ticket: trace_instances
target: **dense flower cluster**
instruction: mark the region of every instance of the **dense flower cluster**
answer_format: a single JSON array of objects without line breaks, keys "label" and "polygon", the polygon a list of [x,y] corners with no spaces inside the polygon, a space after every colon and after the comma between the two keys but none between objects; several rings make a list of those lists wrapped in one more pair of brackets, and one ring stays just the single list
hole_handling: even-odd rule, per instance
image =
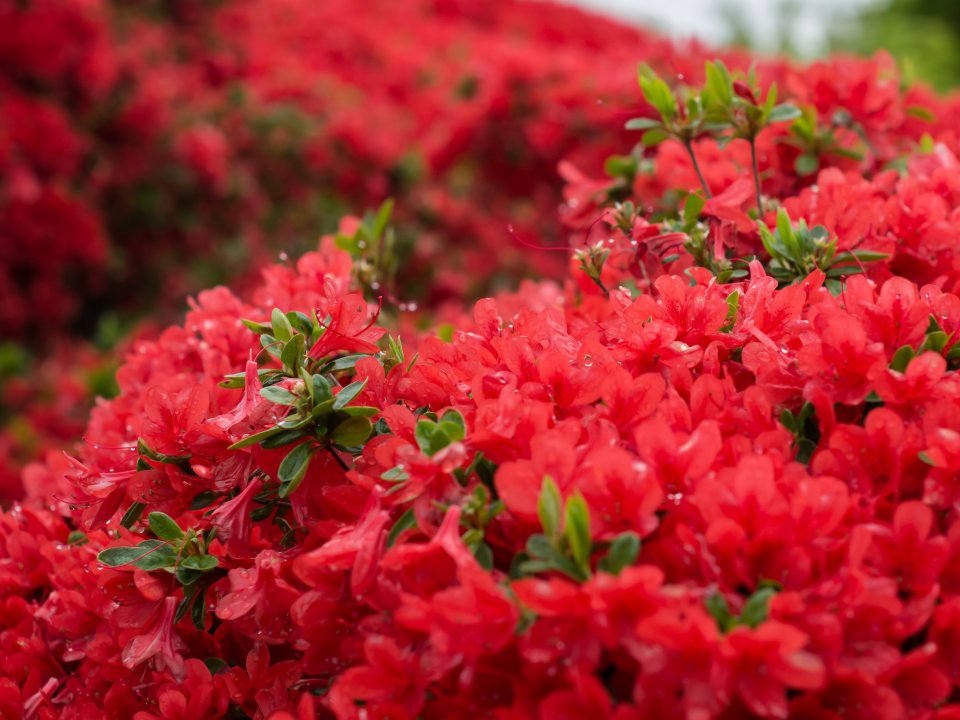
[{"label": "dense flower cluster", "polygon": [[[106,325],[128,325],[149,307],[160,325],[174,320],[186,294],[229,278],[241,286],[280,250],[297,257],[346,212],[359,212],[396,197],[399,229],[393,254],[404,258],[399,279],[381,272],[379,291],[398,301],[477,297],[505,276],[561,271],[561,254],[531,251],[521,243],[565,244],[555,209],[561,181],[554,168],[568,154],[590,169],[629,139],[622,126],[625,110],[635,104],[630,68],[638,55],[660,68],[677,52],[672,44],[651,33],[628,28],[564,7],[513,1],[477,8],[474,3],[422,0],[364,2],[364,12],[345,13],[339,0],[135,3],[100,0],[0,0],[0,234],[0,333],[41,357],[68,357],[75,349],[73,335],[90,336]],[[14,449],[0,485],[11,488],[20,460],[48,444],[32,438],[63,438],[55,404],[68,398],[82,417],[92,399],[74,391],[50,393],[49,375],[28,358],[18,389],[0,394],[0,446]],[[693,47],[677,63],[697,67],[700,57]],[[375,255],[379,246],[371,242],[363,255]]]},{"label": "dense flower cluster", "polygon": [[[589,148],[562,164],[567,200],[559,215],[572,232],[570,272],[554,281],[528,282],[419,329],[376,286],[379,265],[360,245],[390,245],[389,209],[347,220],[300,260],[265,266],[260,285],[237,295],[223,287],[199,293],[183,323],[134,344],[116,375],[120,393],[93,408],[77,452],[50,455],[24,471],[25,499],[0,517],[0,715],[33,718],[476,718],[937,718],[960,718],[960,266],[955,249],[960,143],[949,124],[954,101],[902,86],[885,57],[868,61],[835,60],[800,69],[772,62],[750,73],[739,62],[692,63],[679,77],[642,66],[629,133],[643,131],[638,146],[606,161],[604,179],[591,178]],[[433,2],[436,15],[498,25],[500,11]],[[296,95],[303,51],[278,59]],[[236,37],[259,38],[226,9]],[[202,133],[182,147],[204,148],[212,137]]]}]

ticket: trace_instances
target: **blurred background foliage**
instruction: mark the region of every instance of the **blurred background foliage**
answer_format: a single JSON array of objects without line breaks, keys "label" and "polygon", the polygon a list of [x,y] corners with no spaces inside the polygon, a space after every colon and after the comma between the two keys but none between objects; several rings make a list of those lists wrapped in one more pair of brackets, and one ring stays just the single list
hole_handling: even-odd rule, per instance
[{"label": "blurred background foliage", "polygon": [[831,33],[830,46],[832,50],[871,53],[881,48],[889,51],[899,60],[907,75],[926,81],[941,90],[956,86],[960,80],[960,2],[956,0],[885,0],[862,11],[859,15],[838,24]]},{"label": "blurred background foliage", "polygon": [[562,0],[654,29],[678,39],[696,37],[715,47],[734,45],[765,53],[785,53],[805,60],[836,52],[870,55],[879,50],[889,51],[899,62],[908,80],[922,80],[942,91],[960,84],[960,0],[680,0],[659,4],[637,0]]},{"label": "blurred background foliage", "polygon": [[[839,0],[830,7],[818,8],[816,22],[820,27],[808,36],[798,32],[798,28],[810,24],[809,7],[797,0],[782,0],[774,3],[774,33],[759,27],[754,4],[743,0],[727,0],[719,6],[718,14],[722,19],[721,42],[765,52],[776,52],[806,58],[834,52],[870,55],[880,50],[890,51],[903,69],[906,80],[921,80],[943,92],[960,84],[960,0],[876,0],[864,3],[858,0]],[[819,42],[810,42],[811,36]]]}]

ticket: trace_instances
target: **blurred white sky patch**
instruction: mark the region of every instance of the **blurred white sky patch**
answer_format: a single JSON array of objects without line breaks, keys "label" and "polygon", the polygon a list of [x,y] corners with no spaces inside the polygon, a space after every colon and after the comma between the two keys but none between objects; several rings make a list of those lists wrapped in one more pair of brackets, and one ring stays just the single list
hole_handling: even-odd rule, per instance
[{"label": "blurred white sky patch", "polygon": [[630,21],[658,28],[676,38],[698,37],[712,44],[724,43],[734,39],[739,31],[746,34],[754,46],[765,51],[782,50],[784,38],[788,39],[792,49],[802,55],[814,55],[824,51],[828,35],[837,23],[876,3],[876,0],[562,0],[565,2]]}]

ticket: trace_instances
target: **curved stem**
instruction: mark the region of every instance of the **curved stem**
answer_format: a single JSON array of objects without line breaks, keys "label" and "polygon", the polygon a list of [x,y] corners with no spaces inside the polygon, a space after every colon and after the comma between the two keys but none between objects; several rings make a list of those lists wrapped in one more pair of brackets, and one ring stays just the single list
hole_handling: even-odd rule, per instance
[{"label": "curved stem", "polygon": [[347,472],[351,469],[343,460],[339,455],[339,454],[336,450],[332,445],[328,443],[325,446],[328,452],[342,469]]},{"label": "curved stem", "polygon": [[755,141],[755,138],[751,138],[749,141],[751,156],[752,170],[755,187],[756,199],[758,214],[758,220],[762,219],[764,212],[762,200],[762,192]]},{"label": "curved stem", "polygon": [[696,158],[690,141],[685,141],[684,145],[691,160],[692,164],[707,199],[712,198],[712,194],[708,185],[702,173]]}]

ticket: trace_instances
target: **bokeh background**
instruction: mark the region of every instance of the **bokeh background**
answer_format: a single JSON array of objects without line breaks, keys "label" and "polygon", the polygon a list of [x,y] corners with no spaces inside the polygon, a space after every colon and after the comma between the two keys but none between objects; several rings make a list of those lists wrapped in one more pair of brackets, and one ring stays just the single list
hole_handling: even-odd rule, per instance
[{"label": "bokeh background", "polygon": [[676,0],[661,3],[644,0],[571,0],[573,4],[631,22],[659,29],[676,38],[695,36],[714,45],[738,44],[766,52],[787,52],[797,57],[811,58],[830,52],[849,52],[869,54],[879,49],[889,50],[910,72],[942,89],[952,87],[960,77],[960,3],[950,0]]}]

